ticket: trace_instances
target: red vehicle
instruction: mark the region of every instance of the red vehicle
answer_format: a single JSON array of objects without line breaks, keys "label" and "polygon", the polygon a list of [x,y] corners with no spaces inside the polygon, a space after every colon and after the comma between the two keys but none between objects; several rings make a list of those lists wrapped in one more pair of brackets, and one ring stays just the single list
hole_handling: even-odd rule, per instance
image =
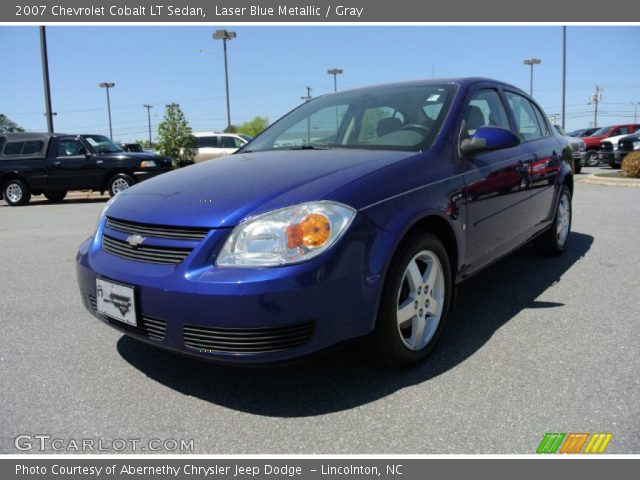
[{"label": "red vehicle", "polygon": [[640,127],[640,124],[619,124],[617,125],[601,127],[591,135],[581,139],[585,142],[586,155],[585,153],[585,166],[594,166],[598,165],[600,161],[598,156],[598,152],[600,148],[600,141],[606,138],[615,136],[631,134]]}]

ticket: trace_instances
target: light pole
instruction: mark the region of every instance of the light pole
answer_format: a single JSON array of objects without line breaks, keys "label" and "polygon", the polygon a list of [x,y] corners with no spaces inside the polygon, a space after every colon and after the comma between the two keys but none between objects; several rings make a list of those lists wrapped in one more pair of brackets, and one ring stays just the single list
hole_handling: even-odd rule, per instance
[{"label": "light pole", "polygon": [[224,59],[225,71],[226,98],[227,106],[227,132],[231,126],[230,110],[229,89],[228,73],[227,54],[227,41],[237,37],[236,32],[224,30],[216,30],[213,35],[213,39],[218,40],[223,40]]},{"label": "light pole", "polygon": [[522,64],[529,65],[530,67],[530,96],[532,96],[533,82],[533,73],[534,65],[541,64],[541,59],[536,58],[533,58],[529,59],[525,59]]},{"label": "light pole", "polygon": [[146,104],[142,106],[147,109],[148,117],[148,123],[149,143],[149,148],[153,148],[152,139],[151,125],[150,114],[150,109],[154,107],[151,105]]},{"label": "light pole", "polygon": [[110,100],[109,89],[115,87],[115,83],[109,82],[101,82],[99,85],[100,88],[105,88],[106,90],[108,109],[109,126],[110,132],[110,139],[113,140],[112,127],[111,111],[110,106]]},{"label": "light pole", "polygon": [[334,92],[337,92],[337,75],[339,74],[343,74],[343,69],[333,68],[328,70],[327,69],[327,74],[332,75],[333,75],[334,79]]},{"label": "light pole", "polygon": [[563,25],[563,58],[562,81],[562,117],[561,124],[563,129],[567,128],[565,125],[566,111],[566,48],[567,44],[566,37],[566,31],[567,27]]},{"label": "light pole", "polygon": [[638,122],[637,121],[637,108],[640,103],[640,102],[631,102],[631,103],[634,107],[634,123]]},{"label": "light pole", "polygon": [[306,102],[310,101],[313,97],[312,98],[311,93],[312,87],[308,86],[306,87],[307,91],[307,95],[305,96],[299,97]]}]

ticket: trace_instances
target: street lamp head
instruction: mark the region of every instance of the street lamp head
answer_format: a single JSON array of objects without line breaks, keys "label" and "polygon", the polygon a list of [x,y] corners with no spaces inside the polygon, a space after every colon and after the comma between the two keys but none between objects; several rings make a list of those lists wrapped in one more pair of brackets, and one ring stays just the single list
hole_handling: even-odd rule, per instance
[{"label": "street lamp head", "polygon": [[234,38],[237,36],[236,32],[224,30],[216,30],[213,34],[213,39],[220,40],[220,39],[225,40],[230,40]]},{"label": "street lamp head", "polygon": [[335,68],[327,70],[327,74],[333,75],[342,74],[343,72],[343,70],[342,69]]},{"label": "street lamp head", "polygon": [[523,64],[528,65],[534,65],[541,64],[541,59],[535,58],[530,58],[532,59],[527,59],[523,61]]},{"label": "street lamp head", "polygon": [[101,82],[99,85],[99,87],[104,88],[111,88],[115,87],[115,83],[109,82]]}]

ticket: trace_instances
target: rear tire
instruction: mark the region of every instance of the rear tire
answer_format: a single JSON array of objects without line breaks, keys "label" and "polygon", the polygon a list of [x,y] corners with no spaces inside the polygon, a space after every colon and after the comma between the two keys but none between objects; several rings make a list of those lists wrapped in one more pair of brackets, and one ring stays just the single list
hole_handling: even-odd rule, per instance
[{"label": "rear tire", "polygon": [[48,192],[44,192],[44,195],[49,201],[54,202],[60,202],[66,197],[67,193],[67,191],[46,191]]},{"label": "rear tire", "polygon": [[408,367],[425,359],[437,343],[445,324],[450,309],[452,286],[450,262],[446,251],[439,238],[431,234],[423,234],[410,237],[402,244],[392,262],[383,289],[375,330],[365,339],[365,347],[381,362],[392,367]]},{"label": "rear tire", "polygon": [[108,186],[108,190],[111,197],[115,196],[118,193],[122,192],[130,187],[135,184],[135,180],[129,175],[122,173],[120,173],[113,176],[109,181]]},{"label": "rear tire", "polygon": [[571,193],[566,185],[563,185],[560,194],[553,221],[548,230],[546,231],[535,240],[535,245],[538,250],[548,255],[560,255],[565,251],[568,244],[571,230],[572,212],[571,197]]},{"label": "rear tire", "polygon": [[4,184],[2,193],[5,201],[12,206],[18,206],[27,204],[30,200],[31,196],[31,192],[25,182],[19,179],[11,179]]}]

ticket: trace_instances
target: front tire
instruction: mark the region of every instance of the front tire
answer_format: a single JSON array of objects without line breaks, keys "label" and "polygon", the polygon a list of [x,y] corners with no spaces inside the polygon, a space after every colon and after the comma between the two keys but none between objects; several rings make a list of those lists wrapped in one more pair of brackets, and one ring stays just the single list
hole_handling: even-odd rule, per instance
[{"label": "front tire", "polygon": [[383,289],[381,301],[375,328],[368,338],[369,348],[379,360],[391,367],[407,367],[425,359],[436,344],[445,324],[450,308],[452,286],[450,262],[446,251],[439,238],[431,234],[414,235],[406,240],[400,248],[390,267]]},{"label": "front tire", "polygon": [[46,191],[48,192],[44,192],[44,195],[49,201],[54,202],[60,202],[66,197],[67,193],[67,191]]},{"label": "front tire", "polygon": [[27,204],[30,200],[31,196],[31,191],[24,181],[17,179],[12,179],[5,183],[3,190],[3,196],[5,201],[12,206],[18,206]]},{"label": "front tire", "polygon": [[109,181],[108,186],[108,190],[111,197],[115,196],[118,193],[122,192],[130,187],[135,184],[135,180],[129,175],[122,173],[113,176]]},{"label": "front tire", "polygon": [[543,253],[550,255],[560,255],[565,251],[569,241],[572,218],[572,206],[571,193],[566,185],[563,185],[560,194],[553,221],[549,229],[541,235],[535,241],[535,245],[537,249]]},{"label": "front tire", "polygon": [[589,150],[586,154],[585,158],[585,162],[586,166],[593,167],[598,166],[600,162],[597,150]]}]

